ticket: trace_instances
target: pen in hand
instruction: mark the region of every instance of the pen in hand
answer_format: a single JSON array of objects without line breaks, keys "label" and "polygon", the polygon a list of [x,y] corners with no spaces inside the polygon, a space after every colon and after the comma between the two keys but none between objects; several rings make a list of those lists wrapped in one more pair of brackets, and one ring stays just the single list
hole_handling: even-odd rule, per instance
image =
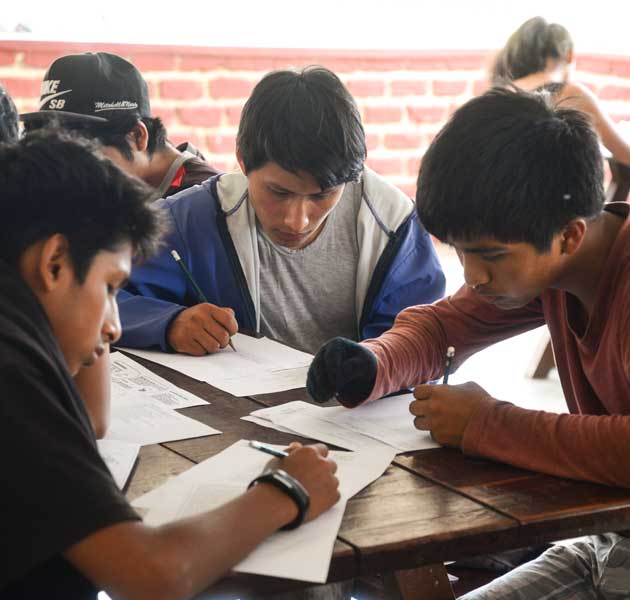
[{"label": "pen in hand", "polygon": [[452,362],[455,355],[455,349],[453,346],[449,346],[447,349],[443,379],[443,383],[444,385],[448,384],[448,380],[450,373]]},{"label": "pen in hand", "polygon": [[287,452],[280,450],[278,450],[270,446],[254,440],[249,440],[249,446],[260,451],[271,455],[275,457],[281,458],[285,458],[289,456]]},{"label": "pen in hand", "polygon": [[[193,288],[196,294],[199,301],[203,303],[209,303],[205,295],[194,279],[192,275],[184,263],[177,251],[173,249],[171,251],[171,255],[175,261],[179,266]],[[236,350],[230,337],[228,343],[232,350],[236,352]]]}]

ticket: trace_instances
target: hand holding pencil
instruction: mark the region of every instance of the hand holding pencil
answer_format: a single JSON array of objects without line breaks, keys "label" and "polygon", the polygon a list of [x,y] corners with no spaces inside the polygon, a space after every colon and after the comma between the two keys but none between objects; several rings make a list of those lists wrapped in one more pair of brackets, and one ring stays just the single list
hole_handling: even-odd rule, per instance
[{"label": "hand holding pencil", "polygon": [[167,332],[167,341],[175,351],[196,356],[215,353],[229,345],[234,350],[230,337],[238,332],[238,328],[233,309],[226,307],[220,307],[208,302],[205,296],[182,261],[177,252],[173,250],[171,253],[174,259],[179,265],[201,303],[184,310],[172,321]]}]

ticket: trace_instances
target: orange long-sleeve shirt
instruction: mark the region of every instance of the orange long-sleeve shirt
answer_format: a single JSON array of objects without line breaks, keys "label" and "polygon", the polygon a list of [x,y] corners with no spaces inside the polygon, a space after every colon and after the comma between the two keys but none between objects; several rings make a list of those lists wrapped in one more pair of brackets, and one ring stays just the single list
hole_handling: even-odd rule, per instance
[{"label": "orange long-sleeve shirt", "polygon": [[557,367],[570,414],[558,414],[523,409],[506,402],[478,409],[473,415],[464,433],[462,448],[464,452],[487,457],[521,467],[555,475],[630,488],[630,205],[615,202],[606,208],[625,219],[602,270],[595,309],[585,327],[578,325],[576,299],[564,291],[547,290],[537,299],[521,309],[504,311],[488,303],[467,287],[433,305],[412,307],[400,313],[393,327],[379,338],[362,342],[375,353],[378,361],[378,375],[369,401],[402,388],[440,377],[443,371],[445,350],[451,345],[457,349],[456,366],[477,351],[494,343],[546,323],[550,330]]}]

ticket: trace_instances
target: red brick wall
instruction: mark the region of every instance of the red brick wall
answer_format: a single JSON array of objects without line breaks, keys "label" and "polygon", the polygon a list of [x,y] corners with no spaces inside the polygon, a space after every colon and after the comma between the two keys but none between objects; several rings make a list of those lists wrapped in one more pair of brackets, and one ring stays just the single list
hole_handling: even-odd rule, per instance
[{"label": "red brick wall", "polygon": [[[213,163],[223,169],[235,169],[234,140],[241,108],[252,87],[267,70],[312,64],[322,64],[339,74],[357,100],[364,122],[369,149],[368,164],[410,194],[414,194],[416,176],[422,154],[449,114],[460,104],[486,88],[486,68],[492,52],[443,51],[291,50],[122,45],[0,41],[0,79],[14,98],[21,112],[35,109],[44,70],[53,59],[63,54],[91,50],[105,50],[119,54],[134,62],[143,73],[150,86],[153,112],[163,118],[173,141],[189,140],[202,149]],[[583,55],[578,57],[576,79],[591,85],[615,120],[630,119],[630,57]]]}]

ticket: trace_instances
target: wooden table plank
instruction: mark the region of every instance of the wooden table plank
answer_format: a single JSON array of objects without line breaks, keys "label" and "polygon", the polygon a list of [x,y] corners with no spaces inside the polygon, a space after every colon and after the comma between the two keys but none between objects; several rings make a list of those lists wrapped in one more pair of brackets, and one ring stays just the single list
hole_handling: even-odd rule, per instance
[{"label": "wooden table plank", "polygon": [[163,484],[171,477],[177,475],[195,465],[195,463],[159,445],[141,446],[138,459],[131,477],[126,493],[127,498],[131,501],[149,491]]},{"label": "wooden table plank", "polygon": [[519,523],[440,485],[417,476],[397,466],[391,466],[384,475],[348,502],[339,534],[340,539],[353,546],[360,555],[360,571],[365,574],[408,568],[487,552],[499,533],[515,529]]},{"label": "wooden table plank", "polygon": [[221,435],[209,436],[187,440],[164,443],[165,446],[196,462],[204,460],[212,456],[241,439],[254,439],[269,443],[287,445],[293,441],[310,444],[313,440],[308,440],[297,435],[284,433],[239,419],[261,407],[248,398],[232,398],[227,402],[216,401],[211,405],[187,408],[177,411],[182,414],[200,421],[221,431]]},{"label": "wooden table plank", "polygon": [[588,534],[630,528],[630,491],[586,482],[575,481],[527,471],[492,461],[469,457],[456,450],[435,449],[397,457],[396,464],[422,476],[428,478],[517,520],[522,526],[520,530],[523,536],[531,536],[531,543],[537,543]]}]

